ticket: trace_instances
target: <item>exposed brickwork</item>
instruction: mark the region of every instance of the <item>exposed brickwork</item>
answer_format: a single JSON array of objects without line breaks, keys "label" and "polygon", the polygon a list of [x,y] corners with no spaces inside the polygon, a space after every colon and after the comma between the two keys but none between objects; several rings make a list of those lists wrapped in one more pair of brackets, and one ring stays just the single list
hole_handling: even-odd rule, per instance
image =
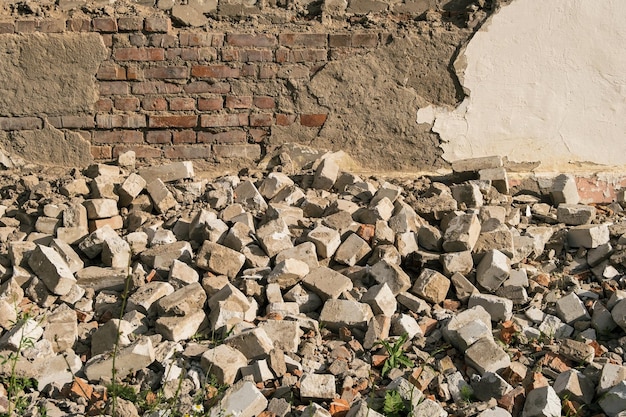
[{"label": "exposed brickwork", "polygon": [[0,34],[25,33],[95,32],[109,49],[109,58],[103,62],[95,75],[99,93],[91,113],[28,117],[0,117],[0,131],[43,129],[46,123],[56,128],[83,132],[92,144],[92,156],[97,159],[111,158],[126,150],[135,150],[139,158],[163,157],[177,159],[247,157],[258,158],[274,127],[298,124],[302,128],[320,130],[332,111],[322,106],[311,108],[304,114],[297,113],[296,98],[287,93],[290,82],[305,83],[328,61],[378,48],[384,43],[385,35],[377,32],[315,33],[271,33],[203,32],[191,29],[175,28],[169,18],[157,15],[145,18],[136,16],[57,19],[24,19],[0,23]]}]

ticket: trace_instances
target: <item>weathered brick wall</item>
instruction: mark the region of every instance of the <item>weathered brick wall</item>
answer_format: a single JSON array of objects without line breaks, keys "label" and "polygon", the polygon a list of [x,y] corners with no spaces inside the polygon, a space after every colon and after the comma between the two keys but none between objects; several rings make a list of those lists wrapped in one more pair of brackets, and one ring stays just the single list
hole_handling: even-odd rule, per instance
[{"label": "weathered brick wall", "polygon": [[[119,153],[132,149],[141,157],[184,159],[242,156],[257,160],[261,154],[261,146],[273,125],[286,126],[294,123],[309,129],[320,129],[327,117],[327,113],[289,113],[281,110],[293,106],[277,104],[287,98],[262,93],[264,83],[306,82],[325,62],[366,51],[384,44],[387,34],[376,32],[327,33],[261,33],[205,32],[189,29],[173,29],[169,17],[134,17],[114,18],[105,17],[90,19],[23,20],[0,24],[1,33],[49,33],[94,31],[100,33],[110,55],[99,67],[96,76],[100,96],[91,113],[44,116],[0,117],[0,130],[41,129],[45,120],[56,128],[78,131],[92,143],[92,156],[97,159],[115,158]],[[232,83],[237,80],[249,82],[259,93],[239,94],[233,90]]]}]

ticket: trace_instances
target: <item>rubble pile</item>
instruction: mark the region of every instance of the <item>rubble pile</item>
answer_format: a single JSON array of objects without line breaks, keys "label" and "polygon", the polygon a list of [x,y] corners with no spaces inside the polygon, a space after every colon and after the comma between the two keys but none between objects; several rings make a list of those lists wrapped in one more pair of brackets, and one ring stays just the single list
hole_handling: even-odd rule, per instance
[{"label": "rubble pile", "polygon": [[581,204],[575,180],[560,174],[543,193],[511,191],[500,157],[458,161],[450,178],[397,180],[366,178],[341,170],[341,154],[325,154],[303,169],[295,170],[285,154],[271,172],[243,172],[209,181],[196,179],[190,161],[136,168],[133,152],[121,155],[116,165],[97,164],[57,179],[26,172],[14,173],[0,194],[0,413],[37,416],[98,415],[166,417],[180,415],[348,417],[403,416],[499,416],[624,415],[626,400],[625,334],[626,326],[626,222],[619,202],[603,206]]}]

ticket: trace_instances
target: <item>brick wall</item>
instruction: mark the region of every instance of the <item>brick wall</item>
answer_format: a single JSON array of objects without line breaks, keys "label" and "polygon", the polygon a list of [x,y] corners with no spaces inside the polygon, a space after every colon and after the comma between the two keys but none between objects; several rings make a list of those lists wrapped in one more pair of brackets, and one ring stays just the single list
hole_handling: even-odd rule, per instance
[{"label": "brick wall", "polygon": [[[287,90],[288,83],[306,83],[315,72],[328,61],[365,52],[384,44],[387,34],[376,32],[257,33],[213,32],[173,27],[168,17],[101,17],[90,19],[66,19],[21,20],[0,24],[0,33],[27,33],[98,32],[108,49],[109,57],[100,66],[95,77],[100,93],[92,113],[45,116],[0,117],[0,130],[40,129],[45,121],[56,128],[77,131],[91,142],[93,158],[108,159],[132,148],[140,158],[195,159],[240,156],[258,160],[272,127],[298,124],[306,129],[320,130],[328,116],[328,111],[298,112],[288,96],[277,92]],[[236,83],[247,85],[245,94],[238,93],[232,86]]]}]

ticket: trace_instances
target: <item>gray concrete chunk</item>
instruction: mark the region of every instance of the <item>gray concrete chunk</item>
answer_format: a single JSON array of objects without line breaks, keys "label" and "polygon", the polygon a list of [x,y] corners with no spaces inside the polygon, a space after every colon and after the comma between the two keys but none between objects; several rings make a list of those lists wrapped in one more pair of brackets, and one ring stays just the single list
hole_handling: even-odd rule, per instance
[{"label": "gray concrete chunk", "polygon": [[59,253],[51,248],[39,245],[31,254],[28,261],[30,267],[51,292],[57,295],[65,295],[71,290],[76,283],[74,276],[68,265]]},{"label": "gray concrete chunk", "polygon": [[324,300],[337,298],[345,291],[350,291],[353,287],[353,283],[349,278],[327,267],[320,267],[309,272],[302,280],[303,285],[313,291]]},{"label": "gray concrete chunk", "polygon": [[443,249],[447,252],[452,252],[471,251],[476,243],[480,234],[481,226],[477,216],[474,214],[463,214],[452,219],[448,224],[443,237]]},{"label": "gray concrete chunk", "polygon": [[222,274],[231,278],[235,278],[243,266],[246,260],[244,255],[218,243],[214,243],[209,241],[205,241],[198,253],[196,259],[196,264],[199,268],[213,272],[217,274]]}]

